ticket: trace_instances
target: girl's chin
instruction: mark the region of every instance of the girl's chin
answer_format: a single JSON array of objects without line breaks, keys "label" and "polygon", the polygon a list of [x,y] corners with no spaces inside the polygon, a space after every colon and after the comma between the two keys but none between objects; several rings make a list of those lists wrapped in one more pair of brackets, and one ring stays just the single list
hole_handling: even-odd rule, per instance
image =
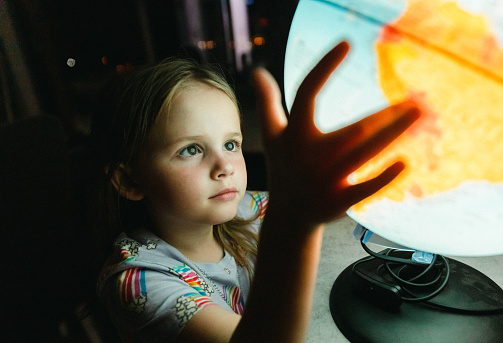
[{"label": "girl's chin", "polygon": [[219,220],[215,220],[216,224],[213,225],[216,225],[223,224],[228,222],[232,220],[236,217],[237,213],[237,210],[233,212],[228,214],[223,214],[222,216],[218,216],[220,217]]}]

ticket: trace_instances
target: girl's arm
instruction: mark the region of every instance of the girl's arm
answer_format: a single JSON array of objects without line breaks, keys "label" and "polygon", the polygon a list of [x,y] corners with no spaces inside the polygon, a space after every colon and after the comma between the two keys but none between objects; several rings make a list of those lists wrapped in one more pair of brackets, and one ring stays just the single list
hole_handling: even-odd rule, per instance
[{"label": "girl's arm", "polygon": [[[349,207],[377,191],[395,178],[404,168],[402,161],[393,164],[377,177],[360,184],[350,185],[346,178],[360,166],[379,152],[411,125],[419,116],[418,110],[410,103],[395,105],[335,132],[323,134],[316,128],[313,118],[316,95],[330,75],[348,51],[348,43],[341,43],[328,53],[309,74],[300,86],[288,120],[283,110],[279,88],[270,74],[260,68],[254,75],[257,92],[258,106],[269,171],[270,195],[267,212],[262,226],[255,275],[243,318],[239,319],[231,315],[221,319],[214,316],[224,309],[203,309],[190,320],[185,329],[186,334],[197,332],[196,328],[220,328],[228,323],[225,335],[232,335],[230,340],[236,342],[303,342],[308,325],[323,233],[323,223],[333,220],[344,214]],[[228,337],[221,337],[224,342]]]}]

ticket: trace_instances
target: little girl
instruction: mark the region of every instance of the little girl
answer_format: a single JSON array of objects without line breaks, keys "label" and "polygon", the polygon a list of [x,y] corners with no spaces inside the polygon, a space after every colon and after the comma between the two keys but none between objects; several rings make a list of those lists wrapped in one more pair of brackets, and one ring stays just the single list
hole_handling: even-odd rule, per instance
[{"label": "little girl", "polygon": [[104,94],[99,111],[94,118],[92,133],[97,167],[100,173],[96,189],[96,223],[106,241],[117,235],[98,283],[98,293],[124,341],[203,342],[303,342],[308,323],[324,223],[340,216],[353,204],[372,194],[393,180],[405,166],[400,162],[393,164],[379,176],[362,184],[350,185],[346,177],[381,150],[417,119],[418,113],[412,104],[404,103],[388,108],[359,122],[329,134],[320,134],[313,122],[315,96],[347,51],[349,46],[342,42],[326,55],[306,78],[300,87],[288,121],[282,108],[280,91],[272,78],[264,69],[255,70],[254,77],[268,163],[270,200],[267,193],[246,191],[246,169],[241,149],[242,141],[238,105],[234,93],[221,75],[209,68],[188,61],[172,59],[155,66],[130,72]]}]

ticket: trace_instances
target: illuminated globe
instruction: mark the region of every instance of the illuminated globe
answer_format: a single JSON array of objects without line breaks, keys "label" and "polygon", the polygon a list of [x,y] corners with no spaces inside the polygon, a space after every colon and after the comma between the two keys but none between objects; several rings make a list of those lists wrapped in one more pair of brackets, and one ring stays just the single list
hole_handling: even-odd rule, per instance
[{"label": "illuminated globe", "polygon": [[317,98],[315,120],[319,129],[327,132],[344,126],[392,104],[408,99],[414,99],[421,107],[422,118],[378,156],[351,175],[350,182],[360,182],[378,174],[398,158],[406,162],[408,168],[386,188],[352,207],[348,212],[349,216],[375,233],[398,244],[418,250],[455,256],[481,256],[503,254],[503,3],[492,0],[329,0],[323,1],[301,0],[294,17],[288,41],[285,63],[285,94],[287,106],[291,107],[299,83],[320,58],[337,43],[343,40],[350,42],[351,50]]}]

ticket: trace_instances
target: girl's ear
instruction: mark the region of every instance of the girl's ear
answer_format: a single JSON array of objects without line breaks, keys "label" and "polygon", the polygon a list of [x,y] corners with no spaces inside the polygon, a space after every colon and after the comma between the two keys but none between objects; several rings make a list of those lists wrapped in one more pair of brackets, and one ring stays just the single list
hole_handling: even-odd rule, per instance
[{"label": "girl's ear", "polygon": [[119,194],[123,197],[133,201],[138,201],[143,199],[145,195],[136,182],[132,178],[130,170],[126,165],[120,164],[115,171],[112,177],[111,181],[113,185]]}]

